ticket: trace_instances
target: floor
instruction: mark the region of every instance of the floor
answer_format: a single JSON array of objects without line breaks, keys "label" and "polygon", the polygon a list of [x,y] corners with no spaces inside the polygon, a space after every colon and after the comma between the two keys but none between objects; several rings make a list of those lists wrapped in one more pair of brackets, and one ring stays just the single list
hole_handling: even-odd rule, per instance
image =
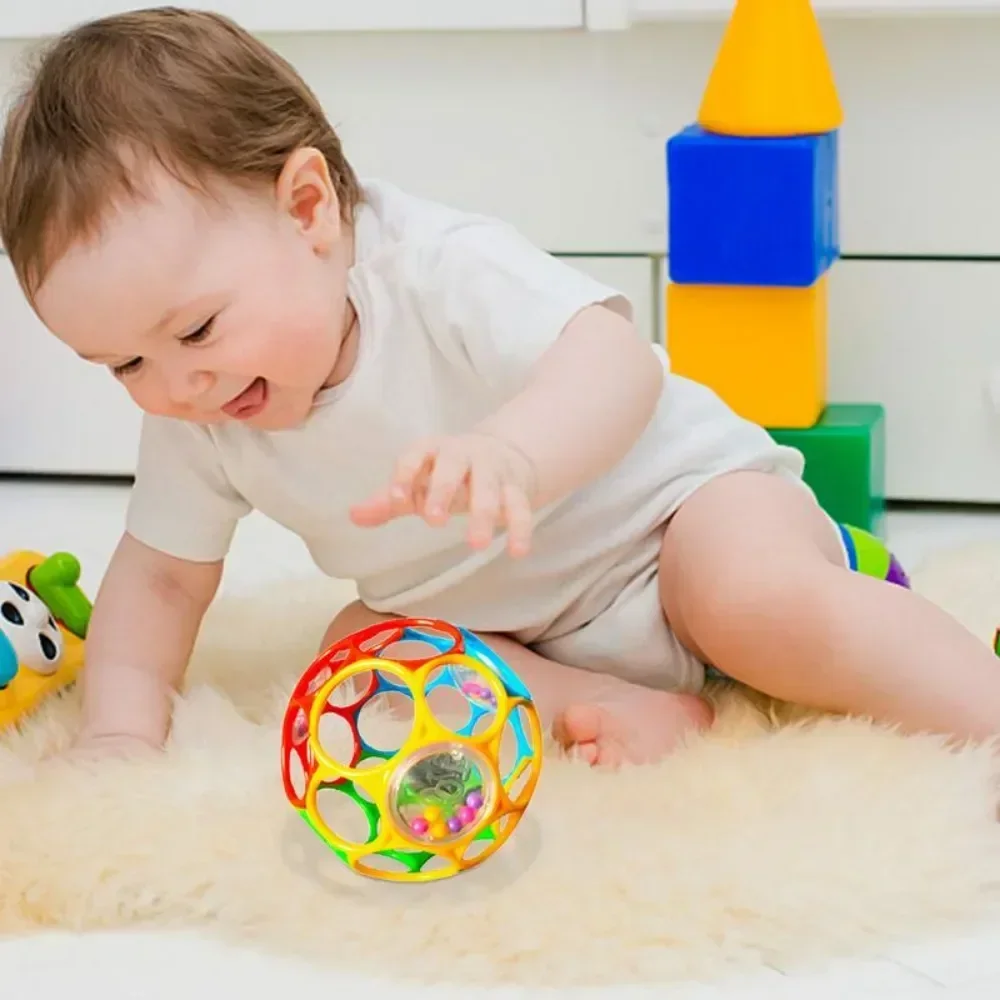
[{"label": "floor", "polygon": [[[389,983],[374,983],[219,944],[197,934],[167,935],[123,932],[84,936],[68,933],[48,933],[29,940],[0,940],[0,978],[6,995],[52,1000],[79,992],[81,986],[106,1000],[164,1000],[185,995],[196,999],[222,994],[245,1000],[325,992],[349,997],[375,991],[388,996],[405,992]],[[976,1000],[1000,997],[1000,928],[997,924],[955,939],[913,943],[875,961],[843,962],[805,974],[773,973],[713,988],[696,984],[669,989],[573,990],[572,996],[668,997],[672,1000],[843,1000],[942,998]],[[119,531],[128,491],[122,486],[0,481],[0,525],[8,524],[0,552],[21,548],[71,551],[82,560],[84,585],[93,592],[112,553]],[[303,547],[290,534],[261,518],[251,517],[240,528],[222,585],[229,594],[254,589],[271,580],[308,576],[315,572]],[[935,551],[983,539],[1000,539],[1000,512],[957,513],[893,512],[888,521],[889,543],[904,563],[913,566]],[[439,1000],[477,995],[472,990],[405,989],[406,996]],[[483,997],[558,997],[549,991],[499,990]]]}]

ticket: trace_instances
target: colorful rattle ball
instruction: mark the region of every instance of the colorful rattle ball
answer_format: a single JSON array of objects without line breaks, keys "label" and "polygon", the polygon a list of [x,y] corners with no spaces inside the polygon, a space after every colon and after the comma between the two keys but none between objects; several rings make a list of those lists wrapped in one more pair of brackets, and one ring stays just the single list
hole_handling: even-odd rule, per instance
[{"label": "colorful rattle ball", "polygon": [[909,589],[911,585],[908,575],[898,560],[879,538],[864,530],[847,524],[839,524],[838,526],[848,566],[851,570]]},{"label": "colorful rattle ball", "polygon": [[[542,728],[529,692],[511,668],[472,632],[435,619],[400,619],[369,626],[326,649],[303,674],[291,695],[282,727],[282,773],[286,797],[318,835],[348,867],[362,875],[398,882],[427,882],[451,876],[481,864],[506,842],[522,817],[537,784],[541,766]],[[400,655],[415,645],[421,656]]]}]

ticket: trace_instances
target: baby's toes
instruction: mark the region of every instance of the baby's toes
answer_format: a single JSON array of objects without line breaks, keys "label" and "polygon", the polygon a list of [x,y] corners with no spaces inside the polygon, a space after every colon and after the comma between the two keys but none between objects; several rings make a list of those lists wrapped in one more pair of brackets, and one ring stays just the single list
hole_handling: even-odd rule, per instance
[{"label": "baby's toes", "polygon": [[569,707],[556,720],[553,727],[554,736],[563,748],[569,751],[574,758],[582,760],[592,766],[619,766],[623,759],[622,748],[611,734],[615,727],[615,722],[608,711],[600,706],[583,704]]}]

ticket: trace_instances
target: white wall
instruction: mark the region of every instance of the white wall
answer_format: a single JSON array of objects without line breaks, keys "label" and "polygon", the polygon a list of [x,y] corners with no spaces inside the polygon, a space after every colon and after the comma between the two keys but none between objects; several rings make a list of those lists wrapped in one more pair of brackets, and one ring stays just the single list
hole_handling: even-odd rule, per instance
[{"label": "white wall", "polygon": [[[317,34],[268,37],[318,91],[360,172],[392,178],[419,193],[507,217],[549,250],[593,255],[662,253],[666,236],[663,139],[693,116],[723,25],[717,22],[645,25],[623,33],[539,32]],[[847,255],[960,257],[1000,253],[1000,17],[830,20],[825,30],[848,117],[843,134],[843,245]],[[864,280],[886,264],[851,263],[853,277],[835,287],[831,396],[879,395],[890,402],[890,489],[899,496],[1000,501],[1000,439],[985,384],[1000,366],[1000,339],[983,317],[994,315],[990,289],[1000,284],[995,264],[903,263],[892,265],[891,280]],[[106,395],[89,382],[74,404],[75,360],[37,360],[23,314],[11,322],[23,328],[16,367],[0,370],[0,422],[10,411],[3,399],[23,399],[46,370],[59,366],[73,406],[113,415],[102,426],[118,428],[117,443],[85,453],[77,466],[110,472],[130,460],[129,426]],[[950,363],[961,369],[965,424],[941,433],[940,414],[918,406]],[[628,274],[652,327],[660,307],[644,261],[634,261]],[[68,461],[44,425],[29,450],[39,468],[59,469]],[[0,79],[9,82],[23,45],[0,42]],[[0,434],[0,468],[25,467],[27,451],[8,445]],[[934,313],[912,308],[911,285],[933,293]],[[886,342],[902,353],[897,371],[886,371]],[[958,478],[940,470],[946,465],[979,470]],[[949,455],[920,452],[923,440]],[[13,314],[0,295],[0,322]]]}]

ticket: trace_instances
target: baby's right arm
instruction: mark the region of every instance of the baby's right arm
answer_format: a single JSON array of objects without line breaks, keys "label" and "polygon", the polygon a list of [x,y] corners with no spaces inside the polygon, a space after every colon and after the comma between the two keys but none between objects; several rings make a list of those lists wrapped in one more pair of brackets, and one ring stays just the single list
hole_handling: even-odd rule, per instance
[{"label": "baby's right arm", "polygon": [[146,546],[127,533],[121,539],[97,595],[87,639],[86,665],[82,675],[83,699],[83,725],[76,744],[77,751],[121,751],[162,746],[169,729],[173,693],[180,685],[203,617],[219,586],[223,562],[199,563],[175,558]]}]

